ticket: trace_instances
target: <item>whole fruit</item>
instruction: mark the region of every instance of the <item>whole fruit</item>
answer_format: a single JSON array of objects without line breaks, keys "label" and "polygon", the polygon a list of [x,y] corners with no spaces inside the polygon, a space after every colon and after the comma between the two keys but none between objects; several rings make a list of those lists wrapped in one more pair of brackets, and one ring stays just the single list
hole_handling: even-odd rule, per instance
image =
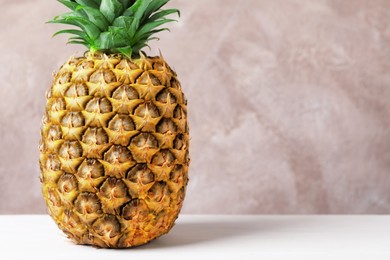
[{"label": "whole fruit", "polygon": [[153,34],[162,30],[159,26],[172,20],[165,18],[166,15],[179,12],[175,9],[160,10],[169,1],[151,0],[123,1],[116,0],[70,1],[60,0],[73,11],[57,17],[52,22],[79,26],[82,30],[63,30],[58,32],[75,34],[70,43],[80,43],[90,48],[83,57],[72,57],[59,69],[47,94],[47,104],[41,132],[40,159],[42,189],[49,213],[57,224],[74,242],[102,247],[123,248],[144,244],[166,233],[172,228],[182,206],[188,179],[189,154],[189,139],[186,101],[176,74],[162,57],[149,57],[141,51]]}]

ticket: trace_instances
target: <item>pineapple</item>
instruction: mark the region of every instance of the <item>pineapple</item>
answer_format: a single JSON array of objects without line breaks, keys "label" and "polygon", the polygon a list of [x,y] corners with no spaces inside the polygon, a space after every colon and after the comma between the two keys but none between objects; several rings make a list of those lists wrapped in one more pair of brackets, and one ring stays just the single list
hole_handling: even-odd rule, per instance
[{"label": "pineapple", "polygon": [[47,93],[47,106],[41,129],[40,160],[42,191],[50,215],[62,231],[77,244],[85,244],[105,248],[126,248],[144,244],[166,233],[172,228],[182,206],[188,180],[189,154],[189,140],[186,101],[176,74],[161,56],[149,57],[142,50],[156,33],[167,29],[160,26],[173,21],[165,16],[180,12],[176,9],[160,9],[170,0],[58,0],[72,11],[58,16],[48,22],[72,25],[80,28],[57,31],[55,35],[64,33],[73,34],[68,43],[85,45],[89,50],[81,57],[71,57],[54,76],[52,84]]}]

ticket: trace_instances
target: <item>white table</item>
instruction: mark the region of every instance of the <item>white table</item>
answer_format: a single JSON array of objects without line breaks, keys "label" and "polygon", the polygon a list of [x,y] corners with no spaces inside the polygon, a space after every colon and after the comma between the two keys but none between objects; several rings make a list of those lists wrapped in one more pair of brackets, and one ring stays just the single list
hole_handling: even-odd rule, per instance
[{"label": "white table", "polygon": [[155,260],[170,259],[195,259],[199,260],[218,259],[238,259],[242,260],[251,259],[274,260],[278,259],[299,260],[307,259],[314,260],[328,259],[357,260],[363,259],[372,260],[390,260],[390,216],[274,216],[270,215],[252,216],[181,215],[170,233],[144,246],[125,250],[99,249],[88,246],[75,245],[67,239],[47,215],[1,215],[0,220],[0,260],[29,259],[74,260],[85,259],[92,260],[151,259]]}]

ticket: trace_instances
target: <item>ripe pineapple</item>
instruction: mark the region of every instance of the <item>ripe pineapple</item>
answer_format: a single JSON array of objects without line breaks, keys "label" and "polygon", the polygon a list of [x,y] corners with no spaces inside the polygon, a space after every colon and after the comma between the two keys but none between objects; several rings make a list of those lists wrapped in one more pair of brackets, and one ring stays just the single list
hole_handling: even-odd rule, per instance
[{"label": "ripe pineapple", "polygon": [[42,124],[40,152],[40,161],[42,189],[49,213],[59,227],[76,243],[93,245],[98,247],[125,248],[144,244],[166,233],[172,228],[182,206],[186,188],[189,159],[188,153],[189,143],[186,102],[176,75],[162,57],[149,57],[141,51],[154,34],[166,29],[159,26],[174,20],[165,18],[168,14],[179,13],[176,9],[160,10],[170,0],[58,0],[73,11],[54,18],[50,23],[59,23],[77,26],[79,30],[71,29],[59,31],[55,35],[64,33],[75,34],[68,42],[72,44],[83,44],[89,49],[83,57],[72,57],[55,73],[52,85],[47,94],[46,112]]}]

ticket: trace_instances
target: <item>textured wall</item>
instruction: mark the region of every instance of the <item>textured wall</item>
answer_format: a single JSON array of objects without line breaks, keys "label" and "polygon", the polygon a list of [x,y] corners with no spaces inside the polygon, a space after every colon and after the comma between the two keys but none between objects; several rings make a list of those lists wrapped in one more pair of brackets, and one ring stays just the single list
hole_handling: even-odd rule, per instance
[{"label": "textured wall", "polygon": [[[172,33],[160,33],[161,41],[152,44],[153,53],[158,53],[157,46],[179,74],[188,98],[192,141],[192,160],[188,192],[184,213],[390,213],[390,1],[364,0],[347,1],[337,0],[241,0],[199,0],[195,1],[173,0],[171,4],[183,10],[180,23],[172,25]],[[50,39],[51,34],[61,27],[43,23],[65,9],[55,1],[39,0],[0,0],[1,11],[0,22],[0,98],[0,213],[45,213],[40,193],[38,159],[39,126],[45,103],[44,94],[50,83],[52,71],[58,68],[73,53],[82,54],[82,47],[64,46],[65,37]]]}]

